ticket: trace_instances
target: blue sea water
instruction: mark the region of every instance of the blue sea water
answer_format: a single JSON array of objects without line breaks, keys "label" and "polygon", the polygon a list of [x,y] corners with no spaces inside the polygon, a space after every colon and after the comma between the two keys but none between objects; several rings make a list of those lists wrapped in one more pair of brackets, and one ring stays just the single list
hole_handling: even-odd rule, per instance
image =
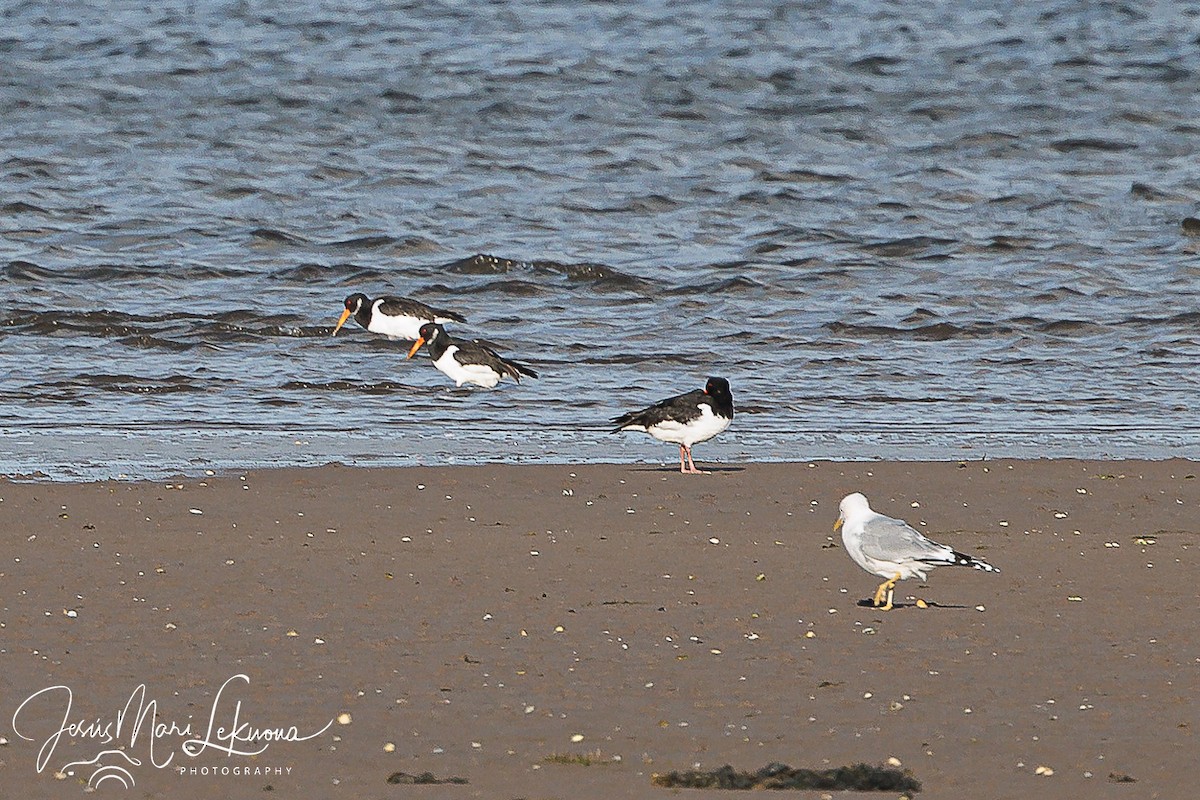
[{"label": "blue sea water", "polygon": [[[699,462],[828,458],[1200,457],[1194,366],[1200,354],[1200,240],[1189,235],[1200,192],[1200,15],[1195,7],[1169,3],[628,2],[10,3],[0,10],[0,295],[0,473],[71,480],[341,462],[359,465],[674,460],[676,450],[639,435],[608,433],[608,418],[723,375],[731,380],[739,413],[729,431],[695,449]],[[329,337],[348,293],[408,295],[468,316],[456,334],[484,337],[543,376],[486,392],[455,388],[423,358],[353,326]]]}]

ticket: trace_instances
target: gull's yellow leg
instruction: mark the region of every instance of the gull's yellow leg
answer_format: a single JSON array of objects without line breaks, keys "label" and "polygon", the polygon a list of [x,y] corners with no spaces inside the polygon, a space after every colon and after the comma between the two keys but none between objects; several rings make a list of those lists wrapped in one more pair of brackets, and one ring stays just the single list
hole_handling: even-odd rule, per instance
[{"label": "gull's yellow leg", "polygon": [[881,609],[889,612],[893,607],[893,600],[894,588],[896,584],[901,577],[901,573],[897,572],[895,576],[882,584],[877,591],[876,596],[875,605],[879,606],[884,593],[886,593],[886,602]]},{"label": "gull's yellow leg", "polygon": [[873,598],[873,605],[877,607],[882,605],[884,596],[887,591],[891,581],[885,581],[878,586]]}]

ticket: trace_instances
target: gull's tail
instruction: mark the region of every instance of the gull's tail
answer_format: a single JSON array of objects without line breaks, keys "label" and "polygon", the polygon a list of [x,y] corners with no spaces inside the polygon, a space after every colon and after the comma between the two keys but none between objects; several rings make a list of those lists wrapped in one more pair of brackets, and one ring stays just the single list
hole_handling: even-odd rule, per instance
[{"label": "gull's tail", "polygon": [[969,567],[983,571],[999,573],[1000,569],[981,559],[956,551],[942,545],[943,551],[937,555],[921,558],[916,560],[933,567],[944,566],[958,566]]},{"label": "gull's tail", "polygon": [[954,559],[953,564],[959,566],[970,567],[984,571],[999,573],[999,569],[991,564],[976,557],[964,554],[957,551],[952,551]]}]

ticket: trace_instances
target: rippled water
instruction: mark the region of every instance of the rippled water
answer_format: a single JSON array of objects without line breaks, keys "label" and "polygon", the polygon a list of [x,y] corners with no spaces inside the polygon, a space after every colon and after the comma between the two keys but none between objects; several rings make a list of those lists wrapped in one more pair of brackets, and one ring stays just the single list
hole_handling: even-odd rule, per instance
[{"label": "rippled water", "polygon": [[[605,432],[609,416],[727,375],[740,413],[727,434],[696,449],[700,462],[825,457],[1200,456],[1193,366],[1200,354],[1197,243],[1189,234],[1200,191],[1200,16],[1172,3],[698,3],[642,1],[588,3],[16,3],[0,11],[1,233],[0,471],[66,478],[167,473],[271,464],[675,459],[671,446]],[[537,368],[544,377],[488,392],[453,389],[425,358],[404,361],[404,347],[350,326],[330,339],[344,297],[354,291],[409,295],[468,315],[468,331]]]}]

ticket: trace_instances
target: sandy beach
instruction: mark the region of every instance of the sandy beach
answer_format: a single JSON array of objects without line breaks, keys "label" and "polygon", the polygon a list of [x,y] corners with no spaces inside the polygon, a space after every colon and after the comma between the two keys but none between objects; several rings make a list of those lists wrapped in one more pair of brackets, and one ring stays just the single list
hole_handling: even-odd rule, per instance
[{"label": "sandy beach", "polygon": [[[895,760],[923,785],[920,798],[1189,797],[1197,751],[1194,694],[1200,662],[1196,615],[1198,467],[1194,462],[989,461],[962,463],[812,463],[721,466],[707,476],[681,476],[670,467],[627,465],[280,470],[146,483],[0,484],[5,553],[0,569],[0,782],[7,797],[77,797],[100,766],[116,765],[96,793],[132,797],[305,797],[590,798],[679,796],[651,783],[652,775],[696,767],[756,770],[773,761],[813,769]],[[1000,575],[947,567],[899,586],[891,613],[862,605],[880,581],[852,564],[832,530],[841,496],[862,490],[878,511],[906,519],[932,538],[991,561]],[[417,787],[387,782],[398,773],[464,779],[467,783]],[[133,738],[138,709],[153,711]]]}]

